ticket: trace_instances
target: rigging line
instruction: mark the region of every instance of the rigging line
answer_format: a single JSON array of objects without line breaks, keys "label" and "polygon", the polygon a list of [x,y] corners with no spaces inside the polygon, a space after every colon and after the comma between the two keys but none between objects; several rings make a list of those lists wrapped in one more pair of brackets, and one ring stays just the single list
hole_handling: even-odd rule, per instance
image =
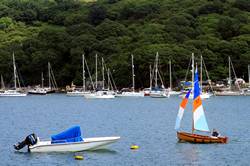
[{"label": "rigging line", "polygon": [[[111,86],[111,90],[114,90],[114,88],[112,84],[112,82],[110,78],[110,77],[108,77],[109,85]],[[111,76],[112,75],[110,71],[110,69],[108,69],[108,72],[109,76]]]},{"label": "rigging line", "polygon": [[[15,70],[16,70],[16,75],[17,81],[19,88],[21,88],[21,84],[22,82],[22,84],[25,88],[25,85],[22,77],[19,70],[17,70],[18,69],[16,66]],[[19,74],[20,76],[22,78],[19,78]],[[21,82],[19,81],[21,80]]]},{"label": "rigging line", "polygon": [[95,87],[92,79],[92,77],[90,73],[88,65],[86,59],[84,60],[86,65],[86,66],[90,79],[93,89],[94,91]]},{"label": "rigging line", "polygon": [[187,79],[188,73],[191,65],[192,59],[191,57],[189,63],[188,68],[185,75],[185,80],[184,80],[186,83]]},{"label": "rigging line", "polygon": [[155,76],[155,71],[154,73],[156,66],[156,60],[155,58],[153,69],[151,71],[151,78],[150,82],[151,80],[151,85],[153,85],[153,81]]},{"label": "rigging line", "polygon": [[52,79],[52,83],[55,89],[56,87],[57,89],[57,84],[55,78],[52,68],[53,67],[50,67]]},{"label": "rigging line", "polygon": [[[237,77],[235,72],[234,67],[231,60],[230,61],[231,65],[234,75],[234,76],[237,81]],[[238,88],[240,91],[240,87],[238,83],[236,82]]]},{"label": "rigging line", "polygon": [[161,83],[164,87],[165,88],[161,74],[159,70],[158,71],[158,72]]},{"label": "rigging line", "polygon": [[112,74],[110,70],[111,81],[113,82],[113,83],[115,91],[117,91],[117,87]]},{"label": "rigging line", "polygon": [[[109,72],[110,77],[108,81],[110,81],[111,84],[110,84],[113,91],[114,87],[116,91],[117,89],[117,88],[114,80],[111,72],[109,71],[111,70],[108,70],[104,59],[104,66],[106,71]],[[112,86],[112,84],[113,84],[113,85]]]},{"label": "rigging line", "polygon": [[204,58],[202,58],[203,63],[205,70],[206,74],[208,78],[208,82],[213,94],[215,94],[210,81],[209,80],[211,80],[208,73],[204,60]]}]

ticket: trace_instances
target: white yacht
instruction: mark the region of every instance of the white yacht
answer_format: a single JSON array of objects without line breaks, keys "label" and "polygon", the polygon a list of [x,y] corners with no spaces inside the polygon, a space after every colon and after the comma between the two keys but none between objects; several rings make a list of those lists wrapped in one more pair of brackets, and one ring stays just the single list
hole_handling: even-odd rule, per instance
[{"label": "white yacht", "polygon": [[[150,97],[155,98],[166,98],[170,97],[167,89],[165,89],[161,75],[158,69],[159,57],[158,52],[157,52],[155,61],[154,66],[154,71],[151,77],[150,83],[150,87],[151,87],[153,79],[154,79],[155,85],[154,87],[150,89],[150,94],[149,92]],[[161,86],[158,85],[158,75],[159,77],[161,82]],[[150,74],[151,76],[151,73]]]},{"label": "white yacht", "polygon": [[[16,68],[15,59],[14,52],[13,54],[13,63],[14,79],[14,89],[4,90],[0,92],[0,97],[20,97],[27,96],[27,93],[24,93],[18,90],[19,89],[20,89],[20,83]],[[17,82],[19,86],[19,87],[18,89],[17,86]]]}]

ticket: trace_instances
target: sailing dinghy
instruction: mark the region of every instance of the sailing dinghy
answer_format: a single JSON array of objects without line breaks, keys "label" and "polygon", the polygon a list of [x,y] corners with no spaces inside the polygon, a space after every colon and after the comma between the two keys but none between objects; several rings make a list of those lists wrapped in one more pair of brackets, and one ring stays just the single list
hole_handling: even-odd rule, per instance
[{"label": "sailing dinghy", "polygon": [[37,138],[35,134],[31,134],[23,141],[18,143],[13,147],[17,150],[21,149],[27,145],[28,147],[28,151],[31,152],[74,152],[88,150],[94,150],[103,148],[108,145],[117,141],[121,138],[119,137],[102,137],[86,138],[82,138],[81,133],[80,127],[78,126],[74,126],[63,132],[58,134],[54,135],[51,136],[51,140],[44,141],[40,141],[39,137],[38,136]]},{"label": "sailing dinghy", "polygon": [[177,131],[177,136],[180,141],[184,141],[194,143],[227,143],[228,139],[227,137],[217,136],[218,137],[208,135],[194,134],[194,131],[206,132],[210,132],[208,126],[202,104],[202,101],[200,95],[200,91],[198,77],[198,72],[196,67],[196,69],[194,83],[194,88],[193,92],[194,96],[193,99],[193,112],[192,129],[192,133],[185,132],[179,131],[177,130],[180,128],[180,124],[184,113],[185,108],[188,102],[188,100],[191,90],[189,90],[182,102],[181,102],[178,114],[176,120],[175,128]]}]

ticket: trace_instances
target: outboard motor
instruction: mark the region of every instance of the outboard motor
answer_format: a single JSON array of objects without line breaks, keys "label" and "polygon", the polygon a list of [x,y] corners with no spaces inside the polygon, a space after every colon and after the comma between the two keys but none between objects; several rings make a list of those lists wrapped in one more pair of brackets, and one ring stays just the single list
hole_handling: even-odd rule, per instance
[{"label": "outboard motor", "polygon": [[16,150],[20,150],[21,149],[27,145],[29,145],[27,146],[33,145],[37,143],[37,137],[34,133],[29,135],[25,138],[25,140],[21,142],[18,142],[18,143],[14,145],[14,147]]}]

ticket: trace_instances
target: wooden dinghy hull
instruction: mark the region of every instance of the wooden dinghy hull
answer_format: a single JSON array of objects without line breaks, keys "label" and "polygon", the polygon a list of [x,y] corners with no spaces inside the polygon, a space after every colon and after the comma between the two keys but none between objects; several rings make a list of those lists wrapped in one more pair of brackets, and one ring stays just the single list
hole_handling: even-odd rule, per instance
[{"label": "wooden dinghy hull", "polygon": [[177,132],[177,136],[179,140],[180,141],[184,141],[194,143],[227,143],[228,139],[228,137],[219,137],[207,136],[195,134],[183,132]]}]

